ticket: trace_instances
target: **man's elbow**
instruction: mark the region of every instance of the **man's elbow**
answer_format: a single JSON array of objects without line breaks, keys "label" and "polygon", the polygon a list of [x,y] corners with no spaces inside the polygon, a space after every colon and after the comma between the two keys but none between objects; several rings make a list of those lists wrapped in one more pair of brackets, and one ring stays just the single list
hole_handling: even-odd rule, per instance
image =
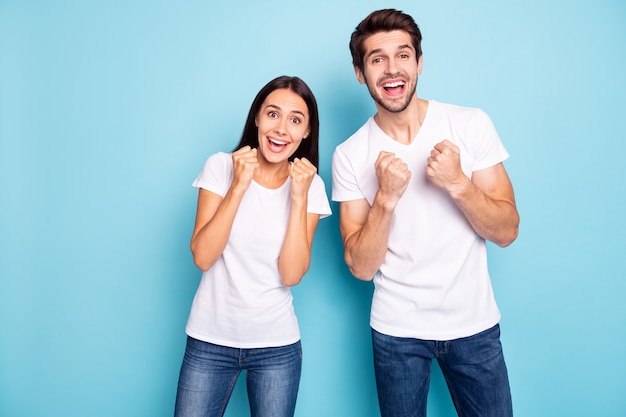
[{"label": "man's elbow", "polygon": [[360,280],[367,281],[371,281],[374,277],[377,271],[377,270],[372,271],[371,269],[367,268],[362,265],[359,265],[350,261],[346,256],[345,261],[351,274],[356,278]]},{"label": "man's elbow", "polygon": [[376,272],[372,273],[365,271],[361,271],[354,268],[349,268],[350,271],[353,276],[358,279],[364,281],[372,281],[375,275],[375,273]]},{"label": "man's elbow", "polygon": [[492,241],[497,245],[502,248],[506,247],[510,245],[517,239],[519,231],[519,227],[517,223],[514,227],[512,227],[504,233],[503,233],[497,238],[499,239]]}]

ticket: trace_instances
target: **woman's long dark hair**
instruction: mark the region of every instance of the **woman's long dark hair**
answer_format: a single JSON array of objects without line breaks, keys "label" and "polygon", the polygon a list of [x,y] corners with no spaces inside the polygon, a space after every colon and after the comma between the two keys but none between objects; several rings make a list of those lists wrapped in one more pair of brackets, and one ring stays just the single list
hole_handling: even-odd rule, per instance
[{"label": "woman's long dark hair", "polygon": [[240,142],[235,149],[235,151],[247,145],[253,148],[258,148],[258,129],[255,123],[255,119],[259,112],[262,104],[269,94],[278,89],[288,89],[299,95],[305,102],[307,106],[309,114],[309,127],[310,131],[308,137],[302,140],[300,145],[294,154],[289,157],[290,162],[295,158],[307,158],[319,171],[319,120],[317,103],[313,93],[306,83],[297,77],[283,76],[279,76],[268,83],[259,91],[254,100],[249,111]]}]

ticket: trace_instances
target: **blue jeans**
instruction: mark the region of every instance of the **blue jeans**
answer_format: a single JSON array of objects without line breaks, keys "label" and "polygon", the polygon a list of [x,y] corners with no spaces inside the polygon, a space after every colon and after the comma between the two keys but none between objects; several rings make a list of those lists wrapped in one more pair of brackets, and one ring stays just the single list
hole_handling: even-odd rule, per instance
[{"label": "blue jeans", "polygon": [[382,417],[425,417],[432,359],[437,359],[447,384],[458,415],[464,417],[512,417],[512,404],[507,371],[501,347],[499,324],[491,328],[472,336],[448,341],[436,341],[394,337],[382,334],[372,329],[374,364],[379,403]]},{"label": "blue jeans", "polygon": [[301,374],[302,360],[302,353],[300,340],[294,344],[282,347],[245,349],[234,348],[216,345],[187,337],[187,344],[180,373],[175,408],[175,417],[222,417],[236,381],[240,373],[245,369],[248,397],[252,417],[293,417]]}]

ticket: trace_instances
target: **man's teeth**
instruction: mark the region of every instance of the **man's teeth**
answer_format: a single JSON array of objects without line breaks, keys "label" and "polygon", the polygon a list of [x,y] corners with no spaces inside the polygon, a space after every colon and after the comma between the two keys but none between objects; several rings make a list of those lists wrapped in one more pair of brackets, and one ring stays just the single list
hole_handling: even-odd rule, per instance
[{"label": "man's teeth", "polygon": [[388,83],[384,84],[384,87],[387,88],[392,88],[402,86],[405,84],[403,82],[397,81],[399,82]]}]

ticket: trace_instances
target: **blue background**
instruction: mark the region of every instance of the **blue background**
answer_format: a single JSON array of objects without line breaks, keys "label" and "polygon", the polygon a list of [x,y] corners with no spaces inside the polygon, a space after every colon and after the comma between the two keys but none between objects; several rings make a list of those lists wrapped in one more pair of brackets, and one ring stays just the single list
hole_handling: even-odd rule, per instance
[{"label": "blue background", "polygon": [[[491,117],[512,157],[505,163],[514,184],[522,220],[519,239],[506,250],[489,245],[491,273],[502,318],[502,335],[517,416],[626,416],[626,283],[624,176],[626,93],[626,3],[619,0],[566,0],[397,2],[365,0],[299,2],[128,1],[0,1],[0,416],[59,416],[171,416],[185,339],[184,326],[200,274],[193,264],[188,246],[195,214],[196,192],[190,185],[209,155],[236,145],[251,101],[262,85],[279,74],[299,75],[311,86],[319,101],[321,121],[321,174],[330,193],[332,151],[374,112],[367,90],[354,77],[347,45],[353,27],[374,8],[397,7],[413,15],[423,31],[424,69],[418,88],[419,97],[483,108]],[[313,267],[294,293],[304,347],[304,368],[296,416],[377,417],[368,322],[372,284],[353,279],[343,263],[336,204],[333,216],[320,222],[314,245]],[[440,371],[435,367],[429,402],[429,417],[455,415]],[[248,409],[243,382],[237,385],[226,416],[244,416]]]}]

